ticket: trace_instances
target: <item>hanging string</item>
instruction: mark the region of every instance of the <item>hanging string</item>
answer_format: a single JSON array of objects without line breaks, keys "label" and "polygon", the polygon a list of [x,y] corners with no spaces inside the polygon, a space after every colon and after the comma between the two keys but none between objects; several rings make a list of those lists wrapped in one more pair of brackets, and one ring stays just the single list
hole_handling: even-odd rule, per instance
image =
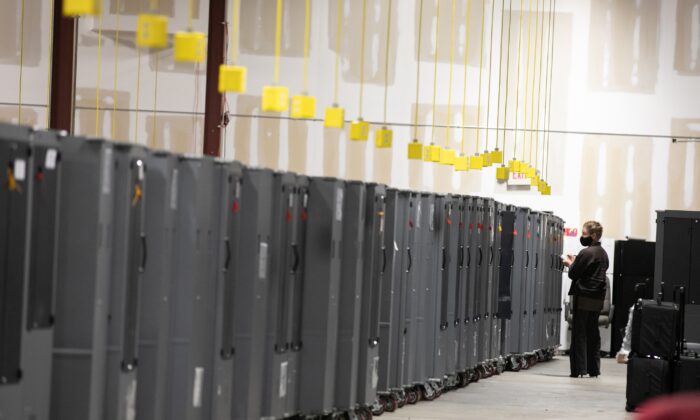
[{"label": "hanging string", "polygon": [[[477,111],[477,116],[476,123],[477,127],[480,123],[481,105],[482,98],[481,91],[482,87],[483,65],[484,36],[485,28],[485,18],[486,0],[482,0],[482,9],[480,45],[479,80],[478,90]],[[480,132],[481,131],[478,127],[476,130],[476,153],[479,154]]]},{"label": "hanging string", "polygon": [[111,126],[112,140],[116,139],[116,132],[117,94],[118,65],[119,49],[119,33],[120,5],[120,1],[116,0],[116,23],[115,46],[114,69],[113,94],[113,105]]},{"label": "hanging string", "polygon": [[364,76],[365,44],[366,17],[366,4],[367,0],[363,0],[362,10],[361,27],[361,46],[360,50],[361,55],[360,60],[360,89],[358,109],[360,119],[362,116],[363,103],[364,83]]},{"label": "hanging string", "polygon": [[[547,116],[547,101],[549,89],[549,82],[548,75],[550,56],[551,30],[552,6],[552,0],[549,0],[549,9],[547,23],[547,48],[546,53],[545,76],[545,81],[544,100],[542,104],[544,109],[542,113],[542,123],[544,128]],[[543,172],[545,157],[545,152],[544,154],[546,135],[543,128],[542,137],[542,146],[543,152],[541,158],[541,163],[540,168]],[[540,134],[539,125],[539,118],[538,121],[538,135]]]},{"label": "hanging string", "polygon": [[194,4],[194,0],[188,0],[188,22],[187,27],[188,31],[192,31],[193,27]]},{"label": "hanging string", "polygon": [[229,50],[230,60],[233,65],[236,65],[238,57],[238,44],[240,13],[240,0],[233,0],[232,15],[231,42],[229,46]]},{"label": "hanging string", "polygon": [[[540,113],[541,91],[542,71],[542,67],[544,51],[543,47],[544,33],[544,0],[542,0],[542,25],[540,35],[540,39],[539,48],[540,52],[539,61],[538,82],[537,103],[536,130],[534,133],[536,139],[535,154],[535,166],[537,166],[538,160],[539,144],[540,132],[539,134]],[[533,105],[534,103],[534,95],[533,97]]]},{"label": "hanging string", "polygon": [[449,149],[450,124],[451,110],[452,88],[453,71],[454,51],[455,35],[454,37],[455,29],[456,0],[452,0],[452,18],[451,23],[450,44],[449,67],[449,80],[448,95],[447,114],[447,118],[445,134],[445,147]]},{"label": "hanging string", "polygon": [[392,10],[392,0],[389,0],[388,8],[387,23],[386,43],[385,60],[384,85],[384,125],[386,125],[387,121],[388,88],[389,61],[390,39],[391,20]]},{"label": "hanging string", "polygon": [[54,17],[54,1],[49,1],[50,7],[49,23],[50,29],[48,32],[48,41],[47,43],[49,48],[48,59],[47,83],[46,94],[46,102],[47,106],[46,111],[46,120],[45,125],[48,129],[50,125],[51,93],[51,89],[52,65],[53,43],[54,27],[53,23]]},{"label": "hanging string", "polygon": [[433,92],[432,115],[431,140],[431,144],[434,144],[435,136],[436,105],[437,87],[437,69],[439,46],[439,37],[440,15],[440,0],[437,0],[436,13],[436,24],[435,39],[434,62],[434,69]]},{"label": "hanging string", "polygon": [[[521,66],[522,23],[523,9],[523,0],[520,0],[519,32],[518,38],[517,69],[516,94],[515,117],[514,135],[513,154],[513,160],[517,160],[518,115],[519,111],[520,70]],[[524,150],[524,144],[523,147]]]},{"label": "hanging string", "polygon": [[[511,38],[512,16],[512,4],[513,0],[510,0],[509,9],[508,32],[507,51],[506,58],[507,56],[506,65],[506,77],[505,98],[503,130],[503,136],[502,149],[505,156],[506,149],[506,133],[507,121],[508,107],[509,85],[510,52]],[[505,157],[504,162],[505,164]]]},{"label": "hanging string", "polygon": [[527,124],[528,110],[527,103],[528,105],[529,88],[528,90],[529,82],[529,77],[530,61],[531,57],[530,52],[532,20],[533,15],[532,10],[533,0],[530,0],[530,6],[528,10],[528,20],[527,43],[527,50],[526,73],[525,85],[524,108],[524,113],[523,124],[525,128],[525,131],[523,131],[523,141],[522,162],[525,162],[525,154],[526,156],[525,148],[527,132]]},{"label": "hanging string", "polygon": [[548,102],[549,100],[549,111],[547,119],[547,130],[546,153],[545,151],[546,159],[545,165],[546,173],[547,178],[549,174],[549,152],[550,140],[551,130],[550,132],[551,124],[551,110],[552,86],[553,75],[554,57],[554,51],[555,53],[554,44],[555,31],[556,15],[555,11],[556,9],[556,0],[553,0],[552,15],[551,38],[551,56],[549,74],[549,84],[550,86]]},{"label": "hanging string", "polygon": [[155,72],[154,91],[153,116],[152,118],[153,146],[156,146],[157,136],[157,130],[156,132],[157,126],[156,122],[157,116],[157,101],[158,85],[159,63],[160,53],[157,51],[155,51]]},{"label": "hanging string", "polygon": [[279,85],[280,77],[280,66],[281,44],[282,20],[283,4],[283,0],[277,0],[276,15],[275,45],[274,72],[274,83]]},{"label": "hanging string", "polygon": [[135,124],[134,137],[134,142],[138,143],[139,114],[140,85],[141,71],[141,51],[142,50],[138,49],[137,62],[137,69],[136,92],[136,97]]},{"label": "hanging string", "polygon": [[308,94],[309,90],[308,76],[309,72],[309,58],[310,36],[310,21],[311,7],[310,0],[305,0],[305,14],[304,37],[304,57],[303,80],[303,94]]},{"label": "hanging string", "polygon": [[419,105],[420,79],[420,69],[421,65],[420,61],[421,55],[422,34],[423,16],[423,0],[419,0],[419,16],[418,33],[417,42],[416,71],[417,75],[416,80],[416,96],[415,105],[414,122],[413,126],[414,131],[413,135],[414,141],[418,141],[417,140]]},{"label": "hanging string", "polygon": [[103,17],[102,8],[100,7],[98,22],[98,39],[97,62],[97,78],[96,87],[95,110],[95,136],[98,137],[100,132],[99,127],[100,98],[100,90],[101,68],[101,57],[102,35],[102,27]]},{"label": "hanging string", "polygon": [[19,81],[18,104],[18,124],[22,124],[22,102],[23,70],[24,48],[24,26],[25,4],[25,0],[22,0],[21,5],[20,37],[20,52],[19,75]]},{"label": "hanging string", "polygon": [[466,114],[467,85],[469,42],[470,21],[471,11],[471,0],[467,0],[467,12],[465,26],[465,38],[464,61],[463,99],[462,108],[462,123],[460,153],[464,155],[465,136]]},{"label": "hanging string", "polygon": [[[499,63],[498,65],[499,73],[497,91],[497,109],[496,132],[496,149],[498,149],[499,142],[500,128],[500,119],[502,78],[503,66],[502,68],[503,48],[503,38],[505,11],[505,0],[502,0],[501,15],[500,37],[499,54]],[[505,136],[505,130],[503,134]]]},{"label": "hanging string", "polygon": [[339,102],[339,71],[340,67],[341,47],[342,22],[343,12],[343,0],[337,0],[337,11],[336,34],[336,55],[335,64],[334,87],[334,101],[333,99],[334,106],[337,106]]},{"label": "hanging string", "polygon": [[[486,140],[485,138],[486,146],[485,151],[488,151],[489,145],[489,137],[490,131],[488,127],[490,120],[490,113],[491,91],[492,67],[493,45],[493,31],[494,27],[495,7],[496,0],[492,0],[491,24],[490,35],[489,58],[489,69],[488,80],[487,101],[486,124]],[[501,40],[502,42],[502,35]],[[498,129],[498,122],[497,127]]]},{"label": "hanging string", "polygon": [[533,63],[533,70],[532,89],[530,113],[529,136],[530,151],[529,162],[531,164],[533,163],[532,158],[533,151],[532,147],[532,143],[534,123],[534,116],[535,112],[534,108],[535,100],[535,85],[536,77],[535,73],[537,64],[538,50],[537,38],[539,33],[539,0],[536,0],[536,18],[534,46]]}]

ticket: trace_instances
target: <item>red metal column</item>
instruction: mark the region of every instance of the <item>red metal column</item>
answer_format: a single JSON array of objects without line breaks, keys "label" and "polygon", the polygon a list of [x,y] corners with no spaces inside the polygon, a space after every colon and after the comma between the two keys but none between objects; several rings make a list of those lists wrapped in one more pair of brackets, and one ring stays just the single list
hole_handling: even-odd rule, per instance
[{"label": "red metal column", "polygon": [[222,126],[221,125],[223,110],[223,97],[218,90],[219,68],[224,62],[225,46],[226,0],[211,0],[209,12],[208,39],[207,66],[205,113],[204,120],[204,134],[203,151],[204,155],[220,156]]},{"label": "red metal column", "polygon": [[62,6],[63,0],[54,0],[53,38],[50,110],[50,128],[64,130],[72,133],[73,125],[73,108],[75,73],[75,41],[76,19],[62,17]]}]

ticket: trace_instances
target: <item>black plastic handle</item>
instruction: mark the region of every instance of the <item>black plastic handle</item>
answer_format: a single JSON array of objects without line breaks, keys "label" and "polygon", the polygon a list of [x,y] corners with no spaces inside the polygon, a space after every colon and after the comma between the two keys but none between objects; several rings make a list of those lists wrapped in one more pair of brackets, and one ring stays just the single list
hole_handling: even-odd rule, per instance
[{"label": "black plastic handle", "polygon": [[493,265],[494,257],[494,253],[493,248],[491,245],[489,248],[489,265]]},{"label": "black plastic handle", "polygon": [[226,237],[225,240],[226,257],[223,269],[224,271],[228,271],[229,267],[230,267],[231,255],[230,238]]},{"label": "black plastic handle", "polygon": [[386,268],[387,264],[387,258],[386,251],[386,247],[383,247],[382,250],[383,260],[381,273],[385,273]]},{"label": "black plastic handle", "polygon": [[483,255],[482,248],[480,247],[478,248],[479,252],[479,259],[478,266],[482,266],[481,265],[483,261]]},{"label": "black plastic handle", "polygon": [[530,257],[529,250],[526,250],[526,261],[525,268],[529,268],[529,261]]},{"label": "black plastic handle", "polygon": [[292,273],[296,273],[299,267],[300,263],[300,255],[297,244],[292,244],[291,246],[293,253],[294,257],[294,261],[292,267]]},{"label": "black plastic handle", "polygon": [[410,272],[412,267],[412,260],[411,247],[407,248],[408,262],[408,266],[406,270],[408,272]]},{"label": "black plastic handle", "polygon": [[139,269],[140,272],[144,272],[146,267],[147,261],[147,241],[146,236],[145,234],[141,234],[140,238],[141,244],[141,263]]},{"label": "black plastic handle", "polygon": [[441,269],[444,270],[446,269],[447,261],[447,255],[446,248],[443,247],[442,250],[442,265]]},{"label": "black plastic handle", "polygon": [[535,253],[536,257],[535,264],[534,268],[536,269],[538,268],[539,258],[539,253]]},{"label": "black plastic handle", "polygon": [[502,250],[500,247],[498,251],[499,255],[499,262],[498,266],[500,267],[502,266],[502,262],[503,256]]},{"label": "black plastic handle", "polygon": [[463,268],[464,264],[464,247],[462,244],[460,247],[460,251],[459,255],[458,264],[460,268]]},{"label": "black plastic handle", "polygon": [[471,263],[471,253],[470,246],[467,246],[467,267],[470,267]]}]

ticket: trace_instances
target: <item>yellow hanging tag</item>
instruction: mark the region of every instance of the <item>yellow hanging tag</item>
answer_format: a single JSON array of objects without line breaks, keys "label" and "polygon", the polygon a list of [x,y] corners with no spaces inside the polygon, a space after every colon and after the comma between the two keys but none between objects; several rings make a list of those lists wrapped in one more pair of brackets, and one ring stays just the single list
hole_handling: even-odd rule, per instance
[{"label": "yellow hanging tag", "polygon": [[12,169],[8,168],[7,170],[8,182],[8,190],[11,192],[17,191],[20,192],[21,190],[17,184],[16,180],[13,173]]},{"label": "yellow hanging tag", "polygon": [[497,148],[495,150],[491,152],[491,162],[494,164],[499,164],[503,163],[503,152]]},{"label": "yellow hanging tag", "polygon": [[450,149],[445,148],[441,150],[441,154],[440,163],[444,165],[454,166],[455,156],[456,155],[455,151]]},{"label": "yellow hanging tag", "polygon": [[544,180],[540,180],[538,184],[538,191],[543,194],[546,188],[546,183]]},{"label": "yellow hanging tag", "polygon": [[132,208],[134,206],[139,202],[142,197],[142,189],[139,184],[135,184],[134,189],[133,196],[131,204]]},{"label": "yellow hanging tag", "polygon": [[539,185],[539,178],[536,174],[530,178],[530,185],[536,187],[540,186]]},{"label": "yellow hanging tag", "polygon": [[549,184],[545,183],[544,192],[543,190],[542,195],[546,195],[547,196],[551,195],[551,186]]},{"label": "yellow hanging tag", "polygon": [[528,167],[527,176],[527,177],[531,179],[537,176],[537,169],[534,167]]},{"label": "yellow hanging tag", "polygon": [[72,17],[88,15],[98,15],[100,12],[100,8],[101,0],[63,0],[63,15],[67,17]]},{"label": "yellow hanging tag", "polygon": [[141,48],[166,48],[168,45],[168,34],[167,30],[168,24],[168,19],[165,15],[147,14],[140,14],[137,18],[137,24],[136,45]]},{"label": "yellow hanging tag", "polygon": [[507,181],[509,177],[509,168],[503,165],[502,165],[496,169],[496,176],[497,180],[502,181]]},{"label": "yellow hanging tag", "polygon": [[391,148],[393,141],[393,131],[385,126],[375,131],[375,146],[378,148]]},{"label": "yellow hanging tag", "polygon": [[455,171],[468,171],[469,167],[469,157],[460,155],[455,157],[454,164]]},{"label": "yellow hanging tag", "polygon": [[430,161],[433,162],[438,163],[441,161],[442,157],[442,150],[440,146],[438,145],[431,144],[429,147],[431,148],[430,157]]},{"label": "yellow hanging tag", "polygon": [[206,34],[199,32],[184,32],[176,32],[174,38],[174,60],[177,62],[189,62],[200,63],[205,61],[206,55]]},{"label": "yellow hanging tag", "polygon": [[470,169],[477,170],[481,170],[483,167],[483,157],[478,154],[474,154],[476,155],[470,157]]},{"label": "yellow hanging tag", "polygon": [[220,65],[219,72],[220,70],[218,89],[220,93],[230,92],[233,93],[244,93],[246,89],[246,82],[247,68],[240,66],[224,65]]},{"label": "yellow hanging tag", "polygon": [[481,155],[482,157],[482,167],[488,167],[492,166],[491,156],[491,152],[486,151]]},{"label": "yellow hanging tag", "polygon": [[369,123],[359,119],[353,121],[350,126],[350,139],[354,141],[367,141],[369,136]]},{"label": "yellow hanging tag", "polygon": [[431,145],[426,145],[424,146],[423,147],[423,160],[427,162],[429,162],[433,159],[431,159],[431,154],[432,148],[431,150]]},{"label": "yellow hanging tag", "polygon": [[324,125],[327,128],[335,128],[342,129],[344,126],[344,109],[340,107],[334,106],[325,108]]},{"label": "yellow hanging tag", "polygon": [[423,147],[421,143],[419,143],[416,139],[408,144],[408,159],[411,160],[421,160],[422,158],[423,151]]},{"label": "yellow hanging tag", "polygon": [[290,116],[295,119],[310,119],[315,118],[316,114],[316,98],[312,96],[300,95],[296,95],[292,97],[291,107],[291,111]]},{"label": "yellow hanging tag", "polygon": [[279,113],[286,112],[289,108],[289,95],[288,88],[284,86],[264,86],[262,96],[262,110],[265,112],[274,112]]}]

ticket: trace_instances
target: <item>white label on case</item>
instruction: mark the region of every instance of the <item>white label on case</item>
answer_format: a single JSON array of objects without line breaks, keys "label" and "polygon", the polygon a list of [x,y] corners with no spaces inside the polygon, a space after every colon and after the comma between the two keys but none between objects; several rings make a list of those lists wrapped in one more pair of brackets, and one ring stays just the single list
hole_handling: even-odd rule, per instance
[{"label": "white label on case", "polygon": [[26,164],[25,160],[21,159],[16,159],[14,162],[13,170],[13,174],[16,181],[24,181],[26,177]]},{"label": "white label on case", "polygon": [[373,359],[372,368],[372,374],[371,378],[372,382],[372,388],[376,390],[378,383],[378,378],[379,380],[378,374],[379,356],[375,356]]},{"label": "white label on case", "polygon": [[434,203],[432,203],[430,204],[429,213],[429,228],[432,232],[435,228],[434,224],[435,220],[435,207]]},{"label": "white label on case", "polygon": [[417,206],[416,220],[415,223],[417,228],[420,228],[421,224],[422,209],[421,202],[422,201],[418,201]]},{"label": "white label on case", "polygon": [[398,245],[396,241],[394,241],[394,249],[397,253],[399,250],[399,249]]},{"label": "white label on case", "polygon": [[172,174],[171,183],[171,187],[170,206],[172,210],[177,210],[178,188],[178,177],[179,173],[178,169],[173,169]]},{"label": "white label on case", "polygon": [[57,150],[52,148],[47,150],[45,157],[45,163],[44,165],[47,170],[51,170],[55,169],[57,160]]},{"label": "white label on case", "polygon": [[287,393],[288,360],[280,364],[280,372],[279,393],[279,397],[284,398]]},{"label": "white label on case", "polygon": [[336,220],[338,221],[342,221],[343,211],[343,199],[344,191],[341,187],[337,189],[336,198]]},{"label": "white label on case", "polygon": [[268,244],[262,241],[259,246],[259,279],[265,279],[267,274],[268,247]]},{"label": "white label on case", "polygon": [[193,407],[197,408],[201,407],[202,401],[202,390],[203,382],[204,368],[200,367],[196,367],[194,371],[193,395],[192,400]]},{"label": "white label on case", "polygon": [[136,380],[132,380],[127,387],[127,390],[125,400],[125,420],[135,420],[136,416],[136,396],[137,384]]},{"label": "white label on case", "polygon": [[110,194],[111,190],[112,161],[112,153],[113,151],[111,147],[104,148],[102,167],[102,194]]}]

